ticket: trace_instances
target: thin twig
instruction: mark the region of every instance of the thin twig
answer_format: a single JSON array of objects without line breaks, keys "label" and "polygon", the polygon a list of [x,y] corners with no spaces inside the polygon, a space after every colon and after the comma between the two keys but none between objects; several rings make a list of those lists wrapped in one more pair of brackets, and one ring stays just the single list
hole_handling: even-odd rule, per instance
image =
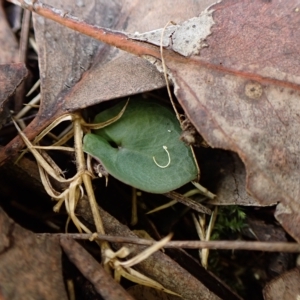
[{"label": "thin twig", "polygon": [[158,49],[154,46],[145,43],[139,42],[129,38],[126,34],[121,32],[105,28],[98,26],[88,24],[72,15],[67,11],[55,8],[49,5],[42,3],[38,0],[26,1],[22,0],[18,1],[8,0],[10,2],[21,5],[25,9],[27,9],[40,15],[48,19],[50,19],[62,25],[81,33],[96,39],[110,45],[139,56],[146,55],[151,55],[156,58],[160,59],[160,54]]},{"label": "thin twig", "polygon": [[[174,248],[197,249],[206,248],[210,249],[237,250],[242,250],[272,252],[283,252],[300,253],[300,244],[296,243],[286,242],[270,242],[248,241],[170,241],[164,245],[164,248]],[[150,246],[158,242],[156,241],[136,238],[117,236],[113,236],[97,234],[97,239],[104,241],[118,243],[127,243],[141,245]],[[63,233],[55,234],[46,233],[44,234],[37,234],[38,237],[42,237],[46,235],[53,236],[63,237],[75,239],[86,240],[91,238],[92,236],[95,237],[95,234],[83,234],[75,233],[61,234]]]}]

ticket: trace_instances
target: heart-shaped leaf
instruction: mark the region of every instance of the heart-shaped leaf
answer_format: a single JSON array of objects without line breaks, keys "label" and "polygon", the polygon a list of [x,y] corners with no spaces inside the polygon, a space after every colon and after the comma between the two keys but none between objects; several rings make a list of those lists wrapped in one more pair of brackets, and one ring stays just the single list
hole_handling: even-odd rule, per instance
[{"label": "heart-shaped leaf", "polygon": [[[197,168],[190,148],[183,143],[179,138],[181,131],[180,125],[173,112],[166,107],[157,102],[138,99],[129,103],[123,115],[119,120],[108,126],[102,129],[96,130],[94,134],[87,134],[84,138],[84,151],[99,159],[110,174],[121,181],[144,191],[155,193],[164,193],[176,189],[197,177]],[[95,121],[98,123],[106,121],[116,116],[124,106],[125,102],[123,101],[112,108],[104,111],[96,116]]]}]

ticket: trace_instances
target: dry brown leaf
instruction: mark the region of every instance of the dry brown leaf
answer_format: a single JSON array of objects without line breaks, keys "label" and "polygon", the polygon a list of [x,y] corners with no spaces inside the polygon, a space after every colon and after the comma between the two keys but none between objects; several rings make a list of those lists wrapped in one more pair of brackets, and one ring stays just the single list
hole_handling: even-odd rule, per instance
[{"label": "dry brown leaf", "polygon": [[[24,64],[19,63],[17,64],[10,64],[0,65],[0,128],[6,119],[9,115],[9,111],[6,107],[6,104],[10,96],[14,93],[16,89],[27,75],[27,70]],[[0,19],[1,21],[1,16]]]},{"label": "dry brown leaf", "polygon": [[264,299],[267,300],[278,300],[276,299],[287,300],[294,299],[298,300],[300,296],[300,284],[299,286],[300,278],[300,269],[298,268],[294,268],[273,280],[266,285],[263,291]]},{"label": "dry brown leaf", "polygon": [[0,46],[1,44],[0,51],[0,64],[4,64],[18,62],[19,60],[18,44],[16,39],[6,19],[5,13],[4,13],[2,5],[2,1],[0,1]]},{"label": "dry brown leaf", "polygon": [[0,299],[7,299],[67,299],[67,297],[63,281],[61,265],[61,251],[58,239],[50,237],[37,238],[33,233],[15,224],[0,207]]},{"label": "dry brown leaf", "polygon": [[[42,54],[40,58],[40,70],[45,80],[41,81],[46,94],[51,90],[53,98],[67,85],[71,86],[79,80],[79,75],[75,76],[75,74],[88,69],[89,65],[81,63],[84,59],[94,66],[85,73],[81,81],[66,99],[63,108],[68,111],[92,105],[102,101],[155,89],[165,85],[165,81],[152,65],[141,59],[105,44],[94,41],[39,16],[35,16],[35,30],[37,37],[37,42]],[[137,0],[133,1],[125,0],[117,3],[105,0],[92,2],[81,8],[75,5],[73,1],[63,1],[53,0],[46,3],[59,8],[64,8],[80,18],[86,19],[90,23],[104,27],[122,31],[133,32],[137,31],[141,32],[156,29],[162,27],[169,21],[180,22],[194,16],[195,12],[199,13],[207,6],[214,1],[208,0],[197,2],[188,0],[183,8],[180,1],[164,1],[163,6],[160,0],[146,2]],[[90,57],[87,52],[86,47],[94,54],[98,52],[96,57]],[[47,76],[52,73],[57,74],[56,78]],[[73,40],[72,44],[65,44],[66,39],[68,43]],[[52,102],[56,100],[49,98]],[[70,67],[65,69],[66,65]]]},{"label": "dry brown leaf", "polygon": [[[229,152],[223,152],[215,157],[214,155],[211,161],[202,162],[201,166],[204,165],[204,168],[202,172],[203,174],[210,167],[209,173],[215,172],[212,176],[213,182],[217,182],[214,192],[217,196],[213,199],[209,200],[208,203],[216,205],[231,205],[254,206],[274,205],[277,203],[269,203],[263,204],[259,202],[254,198],[249,195],[246,190],[246,172],[245,167],[239,157],[235,153]],[[207,176],[205,173],[203,176]],[[207,166],[204,164],[209,164]]]}]

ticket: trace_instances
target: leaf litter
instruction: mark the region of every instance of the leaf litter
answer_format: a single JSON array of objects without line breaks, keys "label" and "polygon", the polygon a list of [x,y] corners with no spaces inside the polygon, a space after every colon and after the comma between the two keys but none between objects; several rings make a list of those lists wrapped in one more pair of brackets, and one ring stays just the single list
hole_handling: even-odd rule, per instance
[{"label": "leaf litter", "polygon": [[21,298],[34,299],[40,298],[47,299],[67,299],[67,295],[65,290],[62,273],[61,255],[62,255],[58,239],[54,237],[39,238],[33,233],[21,227],[6,215],[2,208],[0,208],[0,271],[0,294],[3,299],[23,299]]},{"label": "leaf litter", "polygon": [[[249,106],[255,108],[250,101],[255,100],[261,100],[266,95],[267,102],[276,98],[279,95],[273,92],[274,84],[282,88],[281,93],[288,89],[297,91],[297,83],[293,84],[293,78],[284,81],[282,78],[269,80],[268,75],[275,73],[268,67],[262,70],[262,76],[253,65],[245,66],[240,62],[235,62],[236,57],[230,62],[232,55],[224,56],[223,52],[221,58],[213,57],[213,63],[211,63],[210,53],[206,54],[205,49],[201,51],[201,58],[206,64],[200,61],[195,58],[185,64],[182,60],[172,54],[167,53],[166,57],[166,61],[169,72],[175,86],[175,93],[192,121],[197,128],[211,146],[234,150],[239,154],[246,166],[248,178],[248,186],[250,190],[259,199],[261,198],[264,205],[268,205],[270,200],[275,197],[288,207],[283,208],[287,212],[291,207],[296,219],[297,204],[291,199],[284,201],[283,197],[277,196],[287,191],[285,184],[287,182],[282,182],[279,189],[272,186],[266,191],[261,192],[266,186],[269,187],[269,182],[279,184],[276,174],[270,177],[266,176],[265,165],[269,166],[260,159],[257,160],[257,153],[261,153],[261,149],[254,147],[254,151],[248,151],[249,145],[253,146],[253,141],[257,144],[263,145],[266,149],[269,143],[272,145],[269,140],[261,142],[260,138],[264,128],[260,126],[261,124],[255,120],[253,128],[259,128],[255,133],[255,139],[247,139],[247,130],[251,127],[252,123],[247,124],[248,119]],[[224,110],[217,114],[219,112],[217,104],[212,100],[219,99],[221,94],[221,99],[234,99],[239,104],[237,107],[241,115],[237,118],[237,122],[230,113],[235,111],[230,105],[228,101],[223,103]],[[277,161],[281,162],[280,172],[284,164],[287,155],[280,150],[278,154],[276,148],[272,146],[270,150],[274,157],[271,161],[271,168]],[[237,7],[235,1],[223,1],[216,10],[216,15],[220,14],[220,23],[225,22],[222,18],[222,13],[227,16],[226,8],[233,6]],[[295,233],[292,225],[289,226],[289,222],[283,222],[283,226],[297,239],[297,232]],[[239,6],[236,12],[243,11],[247,6],[252,13],[251,3],[247,1]],[[280,8],[280,4],[272,2],[272,6],[268,12],[272,16],[273,11]],[[291,5],[285,8],[284,12],[296,11],[295,1]],[[212,47],[216,33],[217,32],[229,37],[220,30],[211,33],[212,41],[208,48]],[[291,66],[285,57],[282,67]],[[205,89],[199,85],[200,79],[202,83],[206,83]],[[231,131],[232,128],[241,128],[240,132]],[[219,78],[218,74],[226,74],[225,78]],[[240,102],[246,99],[246,104],[245,108]],[[279,123],[284,123],[281,115],[279,115]],[[274,117],[278,119],[278,112],[274,111]],[[271,123],[270,127],[277,129],[275,120],[275,126]],[[262,4],[264,9],[268,9],[267,4]],[[199,65],[205,70],[199,72]],[[261,111],[268,111],[262,105]],[[233,71],[229,68],[237,68],[238,71]],[[300,95],[296,94],[294,103]],[[242,70],[238,70],[237,66],[242,66]],[[251,76],[254,71],[258,76]],[[237,99],[232,95],[240,95]],[[259,168],[260,163],[265,169]],[[230,89],[225,92],[225,86]],[[285,84],[290,80],[292,84]],[[225,127],[227,121],[230,126]],[[228,6],[222,6],[226,2]],[[219,22],[215,22],[217,28]],[[194,62],[194,68],[192,68],[192,62]],[[188,83],[184,80],[189,78]],[[245,117],[241,112],[246,113]],[[287,100],[287,94],[284,94]],[[243,45],[248,43],[240,43]],[[235,85],[230,83],[235,82]],[[273,152],[275,148],[275,155]]]},{"label": "leaf litter", "polygon": [[[238,153],[245,164],[247,171],[247,185],[249,192],[265,206],[275,202],[279,203],[276,216],[288,232],[297,240],[298,232],[292,222],[299,218],[297,196],[298,191],[297,176],[297,150],[293,144],[293,137],[286,140],[286,136],[295,135],[296,131],[295,126],[287,126],[287,121],[295,116],[293,122],[297,120],[297,100],[299,96],[299,85],[295,74],[300,73],[294,63],[295,59],[292,55],[287,55],[277,46],[282,38],[278,32],[279,24],[285,28],[288,34],[282,37],[292,53],[297,53],[297,41],[294,37],[298,17],[297,10],[298,1],[294,0],[287,5],[278,2],[266,3],[257,1],[238,4],[234,1],[224,1],[211,8],[215,10],[213,32],[207,38],[210,47],[203,48],[200,55],[184,59],[171,51],[165,50],[166,65],[175,87],[175,94],[192,122],[211,146],[232,150]],[[115,39],[111,44],[139,55],[151,57],[154,64],[160,63],[158,50],[147,44],[136,44],[130,40],[124,40],[126,35],[100,30],[101,39],[109,43],[109,38]],[[241,43],[236,24],[241,24],[247,34],[243,35],[245,40]],[[260,30],[254,31],[248,23],[259,22],[261,28],[266,28],[264,35]],[[236,9],[236,22],[228,23],[227,15],[231,13],[232,8]],[[72,27],[85,33],[88,27],[72,21]],[[282,18],[272,27],[267,27],[279,11]],[[236,48],[236,45],[248,45],[248,55]],[[282,111],[282,103],[289,103],[290,110]],[[98,35],[90,28],[90,34],[100,39]],[[262,16],[252,13],[260,8]],[[260,43],[253,48],[253,42],[258,39]],[[270,57],[272,43],[275,55]],[[294,115],[286,115],[286,111],[293,111]],[[236,37],[228,43],[228,36]],[[272,135],[266,132],[269,127],[272,131]],[[259,50],[265,44],[264,53]],[[269,118],[261,117],[268,112]],[[287,74],[286,80],[282,79],[284,74]],[[266,67],[258,69],[259,64]],[[266,63],[265,57],[271,58]],[[282,60],[275,58],[282,56]],[[275,138],[270,137],[277,133]],[[259,89],[264,91],[261,95]],[[249,14],[244,16],[244,11]],[[219,24],[229,24],[224,26]]]},{"label": "leaf litter", "polygon": [[10,114],[8,106],[9,97],[15,92],[17,88],[28,74],[27,70],[24,64],[20,63],[16,63],[14,64],[6,64],[0,65],[0,128],[6,121],[9,118]]}]

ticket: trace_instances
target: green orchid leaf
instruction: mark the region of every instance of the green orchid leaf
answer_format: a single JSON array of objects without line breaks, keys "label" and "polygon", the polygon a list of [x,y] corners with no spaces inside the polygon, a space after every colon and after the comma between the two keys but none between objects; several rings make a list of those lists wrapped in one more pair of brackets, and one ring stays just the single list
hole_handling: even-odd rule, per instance
[{"label": "green orchid leaf", "polygon": [[[141,190],[153,193],[164,193],[178,188],[192,180],[196,179],[197,175],[197,168],[190,147],[186,146],[180,139],[181,128],[176,117],[172,111],[158,102],[136,99],[130,101],[123,115],[119,120],[104,128],[95,131],[94,133],[85,135],[84,140],[84,151],[99,160],[110,174],[119,180]],[[115,106],[98,114],[95,119],[95,123],[105,122],[118,114],[124,106],[126,102],[122,101]]]}]

